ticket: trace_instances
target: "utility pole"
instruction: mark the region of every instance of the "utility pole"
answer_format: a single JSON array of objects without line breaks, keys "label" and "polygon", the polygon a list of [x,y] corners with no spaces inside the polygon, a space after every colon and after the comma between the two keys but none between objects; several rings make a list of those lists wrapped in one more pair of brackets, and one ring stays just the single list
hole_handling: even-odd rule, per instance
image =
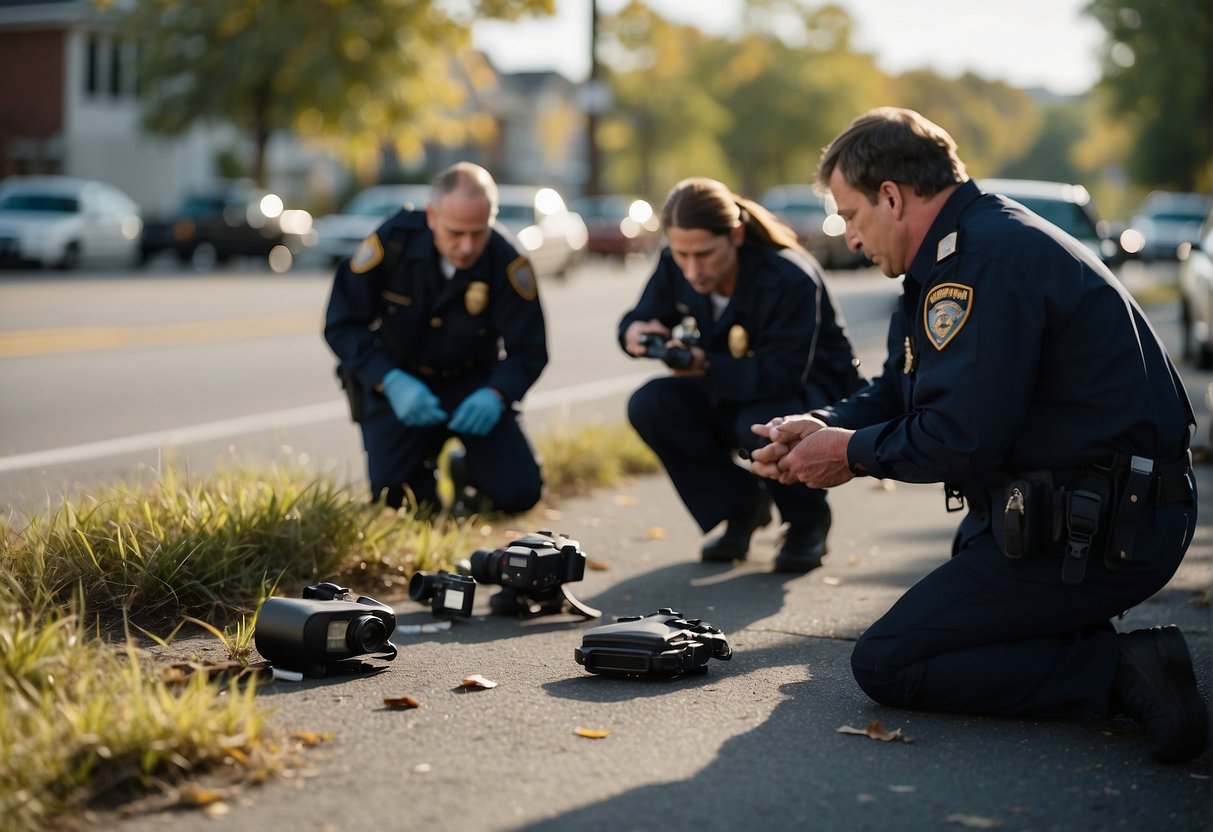
[{"label": "utility pole", "polygon": [[590,70],[587,85],[589,92],[584,98],[586,117],[586,149],[587,173],[584,189],[585,195],[591,196],[598,195],[601,191],[601,162],[597,138],[597,131],[600,112],[606,109],[606,90],[601,77],[601,68],[598,57],[598,19],[597,0],[590,0]]}]

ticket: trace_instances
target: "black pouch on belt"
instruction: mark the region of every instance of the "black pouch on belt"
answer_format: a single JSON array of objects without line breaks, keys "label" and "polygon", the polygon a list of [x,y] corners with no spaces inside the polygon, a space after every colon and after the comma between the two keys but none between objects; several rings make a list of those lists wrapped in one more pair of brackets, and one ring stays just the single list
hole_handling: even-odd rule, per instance
[{"label": "black pouch on belt", "polygon": [[1002,527],[1001,538],[1002,550],[1008,558],[1015,559],[1056,552],[1061,530],[1061,513],[1055,505],[1056,499],[1050,472],[1046,469],[1018,474],[1007,483],[1003,491]]},{"label": "black pouch on belt", "polygon": [[337,366],[336,373],[347,398],[352,422],[361,423],[363,415],[363,386],[356,376],[346,370],[341,366]]}]

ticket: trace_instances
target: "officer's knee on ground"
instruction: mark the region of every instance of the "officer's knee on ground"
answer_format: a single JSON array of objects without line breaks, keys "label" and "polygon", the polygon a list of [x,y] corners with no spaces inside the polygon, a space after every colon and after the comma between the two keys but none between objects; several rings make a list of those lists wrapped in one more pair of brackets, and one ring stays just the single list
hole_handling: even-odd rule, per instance
[{"label": "officer's knee on ground", "polygon": [[660,423],[669,416],[661,401],[662,395],[660,387],[651,381],[636,390],[629,399],[627,411],[629,421],[643,436],[643,428]]},{"label": "officer's knee on ground", "polygon": [[851,665],[853,676],[860,687],[874,702],[891,707],[910,707],[899,683],[899,671],[890,662],[891,638],[872,636],[869,631],[861,635],[852,652]]},{"label": "officer's knee on ground", "polygon": [[486,488],[484,495],[488,500],[493,510],[508,514],[521,514],[533,508],[539,502],[542,491],[542,480],[537,477],[533,480],[517,480],[509,483],[498,491],[491,494]]}]

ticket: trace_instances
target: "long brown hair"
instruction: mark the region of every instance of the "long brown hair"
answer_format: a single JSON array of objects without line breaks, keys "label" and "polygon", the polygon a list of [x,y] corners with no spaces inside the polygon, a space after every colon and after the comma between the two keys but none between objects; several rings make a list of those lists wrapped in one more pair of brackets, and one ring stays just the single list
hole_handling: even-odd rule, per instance
[{"label": "long brown hair", "polygon": [[715,235],[728,235],[738,224],[745,227],[745,242],[753,245],[802,250],[795,232],[758,203],[735,194],[721,182],[707,177],[690,177],[676,184],[667,196],[661,212],[661,220],[664,228],[701,229]]}]

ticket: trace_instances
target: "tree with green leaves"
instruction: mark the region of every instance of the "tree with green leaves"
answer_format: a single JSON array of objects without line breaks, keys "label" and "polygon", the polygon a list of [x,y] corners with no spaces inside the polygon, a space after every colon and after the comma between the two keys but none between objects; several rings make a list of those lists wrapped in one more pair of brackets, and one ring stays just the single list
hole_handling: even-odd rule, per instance
[{"label": "tree with green leaves", "polygon": [[1213,187],[1213,35],[1213,5],[1207,0],[1092,0],[1085,10],[1104,27],[1107,37],[1103,52],[1101,89],[1109,91],[1113,113],[1134,125],[1136,136],[1126,167],[1132,180],[1144,186],[1189,191]]},{"label": "tree with green leaves", "polygon": [[452,56],[468,45],[471,20],[481,17],[512,19],[525,12],[552,13],[554,0],[467,0],[460,15],[440,0],[313,0],[301,3],[288,0],[136,0],[123,15],[123,29],[139,43],[139,71],[147,93],[146,127],[154,132],[176,136],[197,123],[229,123],[246,132],[255,148],[253,178],[265,183],[265,149],[272,133],[290,130],[305,140],[338,140],[351,160],[374,158],[384,145],[394,145],[401,155],[413,155],[427,137],[441,133],[463,138],[453,127],[465,87],[453,77]]}]

